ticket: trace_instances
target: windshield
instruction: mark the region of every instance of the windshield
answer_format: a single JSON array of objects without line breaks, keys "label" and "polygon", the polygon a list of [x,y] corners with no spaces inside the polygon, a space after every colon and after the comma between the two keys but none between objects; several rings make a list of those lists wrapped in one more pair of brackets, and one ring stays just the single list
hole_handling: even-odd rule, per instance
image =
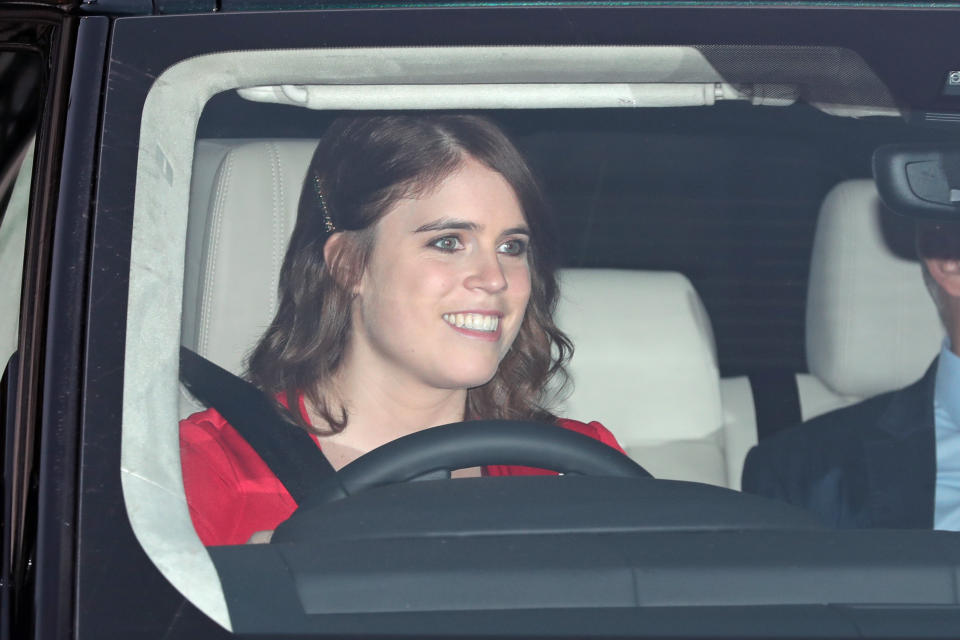
[{"label": "windshield", "polygon": [[[953,359],[956,229],[919,223],[884,206],[873,179],[873,153],[884,144],[956,144],[960,131],[918,118],[855,51],[833,47],[589,47],[544,46],[371,49],[254,49],[196,56],[167,68],[145,99],[139,138],[124,368],[122,465],[124,498],[137,539],[166,578],[195,606],[228,630],[292,631],[243,603],[254,582],[311,620],[302,629],[350,630],[336,615],[597,608],[923,603],[942,597],[935,588],[863,595],[814,588],[844,558],[867,571],[883,549],[899,548],[895,529],[960,530],[960,516],[943,470],[940,424],[954,424],[948,400],[931,401]],[[428,442],[433,426],[494,420],[532,422],[583,439],[542,443],[495,430],[461,445]],[[790,547],[817,567],[794,583],[749,582],[750,567],[777,576]],[[800,534],[881,528],[887,537],[871,550],[843,538],[831,548]],[[871,479],[900,455],[909,471],[883,479],[893,498],[873,505]],[[713,587],[691,591],[676,568],[729,573]],[[419,446],[381,450],[405,435],[452,457],[441,463],[419,461]],[[284,445],[245,431],[253,415],[284,432]],[[312,521],[279,533],[299,506],[322,504]],[[328,496],[326,466],[340,476],[338,501]],[[475,572],[461,591],[439,577]],[[568,553],[582,554],[583,566],[553,565]],[[727,535],[701,543],[679,531]],[[948,567],[923,559],[938,582]],[[296,448],[298,461],[274,453]]]}]

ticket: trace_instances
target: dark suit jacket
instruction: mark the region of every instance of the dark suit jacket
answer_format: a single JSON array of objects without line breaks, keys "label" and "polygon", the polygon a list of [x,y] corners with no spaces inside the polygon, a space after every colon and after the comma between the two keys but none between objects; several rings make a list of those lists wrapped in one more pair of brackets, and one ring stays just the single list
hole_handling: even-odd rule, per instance
[{"label": "dark suit jacket", "polygon": [[852,406],[837,410],[771,436],[748,453],[741,482],[744,491],[782,500],[812,510],[827,524],[844,528],[933,528],[936,463],[933,401],[936,373],[936,359],[921,380],[906,388],[872,398]]}]

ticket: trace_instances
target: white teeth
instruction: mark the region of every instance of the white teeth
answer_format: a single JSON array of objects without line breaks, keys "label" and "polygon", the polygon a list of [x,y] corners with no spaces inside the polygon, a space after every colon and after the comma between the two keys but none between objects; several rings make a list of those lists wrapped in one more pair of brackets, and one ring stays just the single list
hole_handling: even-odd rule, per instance
[{"label": "white teeth", "polygon": [[448,323],[459,328],[464,328],[477,331],[484,331],[489,332],[496,331],[499,325],[499,316],[474,313],[458,313],[456,314],[443,314],[443,319]]}]

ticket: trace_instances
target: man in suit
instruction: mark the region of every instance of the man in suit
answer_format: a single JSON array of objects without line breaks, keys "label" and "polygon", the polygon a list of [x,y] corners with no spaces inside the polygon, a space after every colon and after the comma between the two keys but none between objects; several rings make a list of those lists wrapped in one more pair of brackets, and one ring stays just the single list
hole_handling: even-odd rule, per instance
[{"label": "man in suit", "polygon": [[826,524],[846,528],[925,528],[960,530],[960,224],[920,223],[917,234],[917,248],[923,267],[923,276],[948,335],[940,353],[920,380],[909,386],[821,416],[771,436],[749,451],[741,480],[744,491],[784,500],[815,512]]}]

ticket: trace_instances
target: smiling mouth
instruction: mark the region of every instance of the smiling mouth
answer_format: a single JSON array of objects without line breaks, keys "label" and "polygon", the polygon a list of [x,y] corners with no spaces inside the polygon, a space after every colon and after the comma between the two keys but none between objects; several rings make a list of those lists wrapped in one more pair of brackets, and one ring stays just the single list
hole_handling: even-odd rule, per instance
[{"label": "smiling mouth", "polygon": [[452,326],[458,328],[491,333],[498,331],[500,318],[498,315],[493,315],[477,313],[451,313],[442,315],[443,320]]}]

